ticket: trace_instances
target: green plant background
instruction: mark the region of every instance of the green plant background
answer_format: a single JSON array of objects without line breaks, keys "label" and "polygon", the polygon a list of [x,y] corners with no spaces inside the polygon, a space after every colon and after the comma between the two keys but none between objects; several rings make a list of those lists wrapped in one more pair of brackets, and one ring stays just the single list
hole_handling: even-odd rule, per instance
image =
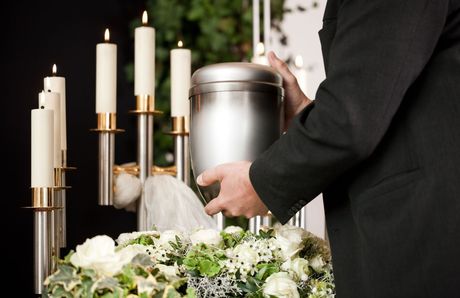
[{"label": "green plant background", "polygon": [[[146,7],[149,17],[149,25],[156,29],[156,79],[156,109],[164,112],[164,114],[155,118],[154,153],[155,165],[166,166],[172,164],[167,158],[173,151],[173,138],[163,132],[170,131],[170,50],[177,47],[178,40],[182,40],[185,48],[191,49],[192,55],[192,71],[206,65],[223,62],[249,61],[252,54],[252,0],[146,0]],[[287,38],[280,25],[285,13],[291,13],[292,9],[285,8],[285,0],[271,0],[271,29],[278,31],[281,45],[287,45]],[[134,65],[130,62],[126,67],[127,78],[132,82],[134,78]],[[142,25],[140,16],[131,22],[131,32],[134,32],[134,28]],[[308,7],[298,6],[293,9],[301,12],[306,11]],[[247,221],[239,220],[238,225],[245,227]],[[316,2],[312,1],[311,8],[316,7]],[[259,9],[263,13],[263,4]]]}]

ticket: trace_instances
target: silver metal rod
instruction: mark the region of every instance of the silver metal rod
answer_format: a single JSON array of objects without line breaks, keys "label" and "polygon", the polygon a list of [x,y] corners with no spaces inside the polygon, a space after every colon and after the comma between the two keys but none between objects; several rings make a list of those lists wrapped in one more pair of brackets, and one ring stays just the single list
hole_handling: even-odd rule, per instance
[{"label": "silver metal rod", "polygon": [[271,227],[272,225],[272,219],[271,215],[267,215],[262,217],[262,225],[266,226],[267,227]]},{"label": "silver metal rod", "polygon": [[[60,256],[60,249],[58,236],[57,229],[56,214],[57,210],[53,210],[49,212],[48,213],[48,226],[49,240],[51,257],[50,266],[50,270],[51,272],[55,271],[57,263],[57,260]],[[55,194],[56,198],[57,194]]]},{"label": "silver metal rod", "polygon": [[44,289],[42,284],[51,271],[51,252],[48,215],[49,212],[45,211],[35,211],[34,214],[34,284],[35,294],[42,294]]},{"label": "silver metal rod", "polygon": [[[60,247],[63,248],[67,246],[67,242],[66,223],[66,190],[65,188],[61,190],[61,192],[59,206],[62,208],[58,210],[59,218],[60,216],[59,223],[59,231],[60,243]],[[66,186],[66,175],[64,170],[61,175],[62,186]]]},{"label": "silver metal rod", "polygon": [[186,184],[190,186],[190,165],[189,142],[189,137],[186,135],[174,135],[174,153],[176,170],[177,172],[176,177],[182,181]]},{"label": "silver metal rod", "polygon": [[256,216],[254,217],[249,219],[249,223],[250,231],[253,233],[258,235],[259,233],[260,227],[261,229],[262,220],[261,216]]},{"label": "silver metal rod", "polygon": [[99,199],[98,201],[99,205],[106,206],[113,205],[113,176],[114,154],[114,140],[115,138],[114,133],[108,132],[100,132],[99,137]]},{"label": "silver metal rod", "polygon": [[[59,213],[60,213],[60,247],[64,249],[67,245],[67,233],[66,222],[67,224],[66,215],[66,189],[64,188],[61,192],[61,200],[60,205],[62,208]],[[67,150],[62,148],[61,153],[62,164],[64,168],[65,167],[67,166]],[[61,178],[62,186],[66,187],[66,171],[64,170],[62,171],[61,172]]]},{"label": "silver metal rod", "polygon": [[300,227],[304,229],[307,229],[307,210],[305,205],[299,212]]},{"label": "silver metal rod", "polygon": [[225,219],[224,215],[220,212],[214,215],[214,220],[215,220],[217,225],[217,229],[218,231],[222,231],[225,227]]},{"label": "silver metal rod", "polygon": [[52,217],[50,221],[51,227],[52,242],[53,255],[60,257],[60,250],[62,241],[61,237],[62,229],[62,215],[61,211],[62,211],[61,207],[62,201],[62,190],[55,190],[54,199],[54,206],[58,208],[50,212]]},{"label": "silver metal rod", "polygon": [[[153,163],[153,135],[154,131],[153,124],[153,115],[147,114],[138,114],[138,154],[139,176],[141,183],[144,183],[145,181],[150,175]],[[146,226],[145,194],[143,190],[141,196],[138,201],[137,212],[137,230],[142,231],[151,228]]]},{"label": "silver metal rod", "polygon": [[300,212],[297,212],[293,218],[294,222],[293,225],[297,227],[300,227],[301,226],[300,217]]}]

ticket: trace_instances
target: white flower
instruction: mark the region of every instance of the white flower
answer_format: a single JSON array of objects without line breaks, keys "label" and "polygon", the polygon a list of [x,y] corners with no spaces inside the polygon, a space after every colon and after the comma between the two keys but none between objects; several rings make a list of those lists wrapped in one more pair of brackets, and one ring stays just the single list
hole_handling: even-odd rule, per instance
[{"label": "white flower", "polygon": [[158,264],[154,266],[156,267],[155,268],[159,269],[159,271],[163,273],[166,277],[177,277],[178,269],[176,265],[174,266],[169,266],[162,264]]},{"label": "white flower", "polygon": [[123,245],[130,241],[135,239],[143,235],[159,236],[158,235],[160,234],[156,231],[139,231],[141,232],[124,233],[120,234],[117,240],[116,241],[118,245]]},{"label": "white flower", "polygon": [[293,260],[288,260],[284,263],[282,264],[281,269],[285,270],[286,271],[290,271],[294,273],[298,279],[304,281],[308,280],[310,271],[309,268],[309,264],[308,260],[301,258],[297,258]]},{"label": "white flower", "polygon": [[324,266],[326,265],[321,256],[319,255],[316,256],[310,260],[310,265],[315,271],[319,273],[323,271],[324,271]]},{"label": "white flower", "polygon": [[171,249],[173,249],[172,248],[169,242],[171,242],[175,243],[176,241],[176,236],[180,238],[182,240],[184,240],[184,236],[181,232],[173,230],[167,230],[161,233],[159,239],[155,243],[166,248]]},{"label": "white flower", "polygon": [[219,246],[222,242],[223,240],[219,232],[213,229],[203,229],[195,232],[191,235],[190,234],[190,239],[193,245],[195,245],[199,243],[204,243],[208,245],[210,245]]},{"label": "white flower", "polygon": [[228,234],[238,234],[244,232],[242,228],[238,226],[229,226],[227,227],[222,231]]},{"label": "white flower", "polygon": [[123,265],[120,261],[119,257],[115,252],[115,244],[112,238],[105,235],[99,235],[87,240],[81,245],[77,245],[76,252],[71,256],[70,261],[74,266],[85,268],[91,268],[104,275],[112,276],[113,275],[120,271]]},{"label": "white flower", "polygon": [[299,291],[298,293],[297,285],[290,277],[286,272],[280,272],[270,275],[266,280],[266,282],[263,287],[263,294],[267,297],[273,296],[281,298],[300,298]]},{"label": "white flower", "polygon": [[147,247],[143,245],[137,244],[132,244],[134,245],[129,245],[123,248],[117,252],[117,254],[121,263],[126,264],[132,261],[133,258],[139,254],[147,254]]},{"label": "white flower", "polygon": [[258,252],[254,249],[252,244],[248,243],[243,243],[241,244],[236,246],[233,252],[233,254],[236,258],[237,263],[238,262],[243,262],[251,265],[255,265],[259,262],[260,258]]},{"label": "white flower", "polygon": [[307,237],[307,233],[304,229],[289,225],[285,225],[283,226],[279,226],[275,227],[275,237],[282,251],[283,257],[285,259],[291,258],[295,256],[303,247],[302,243],[303,239]]}]

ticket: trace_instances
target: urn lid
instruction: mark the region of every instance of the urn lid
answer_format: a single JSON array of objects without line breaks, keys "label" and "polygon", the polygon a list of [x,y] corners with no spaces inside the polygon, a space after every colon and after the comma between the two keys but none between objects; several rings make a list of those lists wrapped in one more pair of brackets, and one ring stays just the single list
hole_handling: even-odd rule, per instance
[{"label": "urn lid", "polygon": [[209,65],[201,68],[195,71],[191,79],[191,87],[200,84],[216,82],[241,81],[251,81],[268,83],[280,86],[282,85],[282,78],[274,69],[268,66],[253,63],[241,62],[231,62],[227,63],[221,63]]},{"label": "urn lid", "polygon": [[195,71],[192,76],[191,83],[190,96],[202,93],[224,91],[251,90],[258,91],[278,89],[282,90],[282,76],[272,68],[268,66],[253,63],[241,62],[230,62],[228,63],[221,63],[205,66]]}]

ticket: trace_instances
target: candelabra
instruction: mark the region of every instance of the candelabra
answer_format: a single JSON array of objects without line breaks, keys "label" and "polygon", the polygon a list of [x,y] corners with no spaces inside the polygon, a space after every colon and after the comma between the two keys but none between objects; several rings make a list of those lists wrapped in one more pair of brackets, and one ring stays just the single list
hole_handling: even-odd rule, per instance
[{"label": "candelabra", "polygon": [[24,208],[32,209],[34,214],[34,290],[36,294],[42,294],[43,290],[43,284],[47,276],[57,269],[57,261],[60,257],[60,249],[66,247],[67,238],[66,229],[66,190],[72,187],[66,185],[66,172],[77,168],[66,166],[66,155],[63,149],[62,154],[63,158],[61,167],[54,168],[54,176],[53,187],[32,187],[32,205]]},{"label": "candelabra", "polygon": [[[98,124],[97,128],[92,130],[99,133],[99,205],[113,205],[114,189],[113,175],[123,172],[138,176],[142,185],[150,175],[158,173],[173,175],[187,184],[190,185],[190,166],[188,132],[188,117],[172,117],[172,130],[167,133],[174,137],[175,151],[175,166],[165,168],[154,166],[153,159],[154,145],[153,141],[154,137],[154,117],[163,113],[155,109],[155,102],[153,96],[147,95],[140,95],[136,97],[136,109],[129,112],[137,116],[137,164],[128,166],[116,166],[114,160],[114,147],[115,133],[124,131],[116,128],[116,113],[98,113]],[[137,230],[145,230],[151,227],[145,226],[146,211],[145,208],[145,194],[143,190],[137,204]]]}]

